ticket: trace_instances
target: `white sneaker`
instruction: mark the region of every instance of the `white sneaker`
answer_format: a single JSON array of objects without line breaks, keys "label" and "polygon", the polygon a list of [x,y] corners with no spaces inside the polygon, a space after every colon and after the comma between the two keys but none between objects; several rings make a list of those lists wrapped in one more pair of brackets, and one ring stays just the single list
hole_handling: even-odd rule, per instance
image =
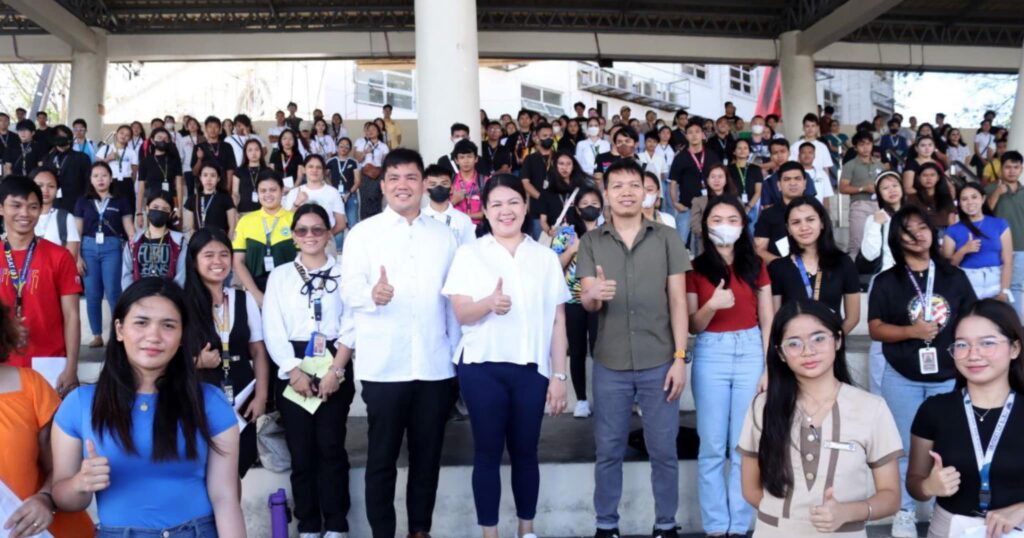
[{"label": "white sneaker", "polygon": [[891,535],[894,538],[918,538],[918,533],[916,525],[917,521],[915,513],[910,511],[900,510],[895,516],[892,524]]},{"label": "white sneaker", "polygon": [[517,533],[517,537],[520,538],[538,538],[536,534],[532,533],[527,533],[527,534],[520,536]]},{"label": "white sneaker", "polygon": [[346,538],[348,537],[347,533],[345,533],[334,531],[329,531],[324,534],[323,538]]},{"label": "white sneaker", "polygon": [[321,537],[320,533],[300,533],[298,538],[321,538]]},{"label": "white sneaker", "polygon": [[[586,418],[590,417],[592,413],[587,400],[581,400],[576,403],[575,409],[573,414],[574,418]],[[527,538],[526,536],[521,538]]]}]

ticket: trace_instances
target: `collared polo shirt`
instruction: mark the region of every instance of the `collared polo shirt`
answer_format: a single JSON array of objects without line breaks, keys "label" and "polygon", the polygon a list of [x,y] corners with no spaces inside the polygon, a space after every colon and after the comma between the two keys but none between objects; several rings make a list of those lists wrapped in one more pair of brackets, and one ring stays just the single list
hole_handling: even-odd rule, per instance
[{"label": "collared polo shirt", "polygon": [[628,248],[610,222],[583,236],[578,250],[576,276],[581,279],[596,276],[596,267],[601,266],[607,279],[617,281],[616,295],[612,300],[606,301],[598,314],[598,331],[593,353],[594,358],[605,367],[614,370],[644,370],[660,366],[672,360],[676,346],[671,329],[667,279],[671,275],[683,274],[691,269],[689,256],[676,231],[666,226],[645,219],[632,247]]},{"label": "collared polo shirt", "polygon": [[[1024,230],[1024,188],[1019,187],[1014,191],[1008,191],[1000,196],[999,200],[995,208],[995,215],[1009,222],[1011,230]],[[1012,233],[1013,250],[1016,252],[1024,251],[1024,233]],[[990,194],[999,186],[998,182],[987,186],[985,190],[987,196]]]}]

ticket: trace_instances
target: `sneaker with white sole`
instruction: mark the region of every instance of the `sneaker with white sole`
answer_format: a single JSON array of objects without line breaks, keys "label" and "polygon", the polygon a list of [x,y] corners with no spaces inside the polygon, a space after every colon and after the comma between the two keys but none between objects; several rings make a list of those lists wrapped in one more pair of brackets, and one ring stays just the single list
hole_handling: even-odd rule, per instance
[{"label": "sneaker with white sole", "polygon": [[891,530],[891,536],[894,538],[917,538],[919,536],[916,525],[917,521],[915,513],[910,511],[900,510],[894,517]]},{"label": "sneaker with white sole", "polygon": [[573,414],[574,418],[586,418],[590,417],[592,413],[589,404],[587,400],[581,400],[576,403],[575,409]]},{"label": "sneaker with white sole", "polygon": [[517,533],[517,537],[520,538],[538,538],[536,534],[532,533],[527,533],[527,534],[520,536]]},{"label": "sneaker with white sole", "polygon": [[334,531],[329,531],[325,533],[323,538],[348,538],[348,534],[346,533]]},{"label": "sneaker with white sole", "polygon": [[298,538],[321,538],[321,534],[319,533],[300,533]]}]

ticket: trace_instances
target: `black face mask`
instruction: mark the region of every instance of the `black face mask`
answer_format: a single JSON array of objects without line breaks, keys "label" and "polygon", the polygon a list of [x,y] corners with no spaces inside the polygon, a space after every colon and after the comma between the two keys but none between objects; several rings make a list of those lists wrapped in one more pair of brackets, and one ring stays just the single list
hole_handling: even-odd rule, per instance
[{"label": "black face mask", "polygon": [[58,136],[53,139],[54,146],[59,147],[65,147],[70,146],[70,139],[65,136]]},{"label": "black face mask", "polygon": [[451,188],[443,186],[436,186],[428,189],[428,194],[431,200],[436,203],[440,203],[449,200],[450,196]]},{"label": "black face mask", "polygon": [[544,139],[540,141],[540,144],[543,149],[549,149],[553,148],[554,140],[549,138],[550,139]]},{"label": "black face mask", "polygon": [[169,143],[165,141],[155,141],[154,143],[154,147],[156,150],[163,151],[167,151],[169,147]]},{"label": "black face mask", "polygon": [[601,213],[601,209],[595,206],[588,206],[583,208],[579,208],[578,212],[583,220],[587,222],[592,222],[597,221]]},{"label": "black face mask", "polygon": [[156,209],[150,209],[147,216],[150,224],[156,227],[161,228],[166,226],[170,219],[170,213],[168,212]]}]

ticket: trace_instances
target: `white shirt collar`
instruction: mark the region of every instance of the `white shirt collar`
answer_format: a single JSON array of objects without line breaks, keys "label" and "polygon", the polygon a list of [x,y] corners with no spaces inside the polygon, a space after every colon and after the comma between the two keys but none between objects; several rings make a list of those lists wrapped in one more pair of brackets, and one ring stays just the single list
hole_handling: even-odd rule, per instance
[{"label": "white shirt collar", "polygon": [[301,253],[296,255],[295,262],[304,268],[308,273],[312,273],[329,272],[336,264],[336,257],[327,254],[327,263],[319,268],[311,268],[304,265],[301,261]]},{"label": "white shirt collar", "polygon": [[381,213],[384,217],[385,221],[391,224],[404,223],[413,224],[420,220],[426,216],[422,207],[416,218],[413,219],[411,223],[408,222],[406,218],[395,211],[388,205]]}]

